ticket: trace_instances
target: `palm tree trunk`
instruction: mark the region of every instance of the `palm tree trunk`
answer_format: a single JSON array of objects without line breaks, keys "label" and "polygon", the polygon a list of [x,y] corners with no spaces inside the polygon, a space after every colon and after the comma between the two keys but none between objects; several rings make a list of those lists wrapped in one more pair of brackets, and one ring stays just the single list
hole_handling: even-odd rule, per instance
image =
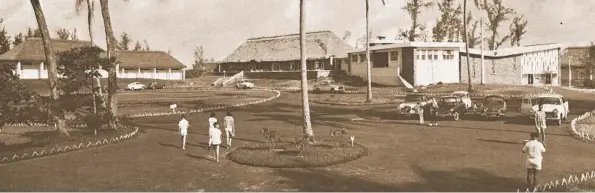
[{"label": "palm tree trunk", "polygon": [[[94,46],[94,41],[92,29],[93,29],[93,13],[94,11],[93,0],[86,0],[87,7],[87,11],[88,15],[87,14],[88,24],[88,31],[90,39],[91,45]],[[104,109],[106,108],[106,105],[103,99],[103,92],[101,88],[101,85],[100,78],[96,78],[95,81],[95,86],[97,90],[98,91],[94,92],[93,91],[94,113],[97,113],[97,109],[96,96],[101,99],[98,104]]]},{"label": "palm tree trunk", "polygon": [[305,46],[306,48],[305,19],[305,0],[300,0],[300,21],[299,32],[300,44],[301,78],[302,95],[303,117],[304,122],[303,125],[303,135],[313,138],[314,135],[311,123],[310,114],[308,91],[307,68],[306,53]]},{"label": "palm tree trunk", "polygon": [[43,43],[46,60],[48,64],[48,77],[50,85],[52,102],[50,109],[50,115],[55,123],[56,130],[60,133],[64,135],[68,136],[69,134],[65,127],[65,123],[64,119],[60,116],[58,111],[57,104],[59,99],[59,95],[57,87],[58,76],[57,75],[57,66],[56,59],[54,55],[53,48],[50,42],[50,37],[45,18],[43,11],[40,4],[39,0],[30,0],[35,14],[39,29],[41,30],[41,35]]},{"label": "palm tree trunk", "polygon": [[463,16],[464,18],[464,35],[466,54],[467,69],[468,77],[468,89],[466,89],[470,92],[474,92],[472,91],[474,90],[472,81],[471,76],[470,58],[469,47],[468,40],[469,42],[468,35],[467,15],[467,0],[464,0],[464,4],[463,8],[464,12]]},{"label": "palm tree trunk", "polygon": [[[117,129],[117,95],[116,97],[117,92],[117,88],[116,65],[112,64],[108,71],[108,112],[110,113],[108,126],[112,129]],[[109,9],[108,0],[100,0],[100,4],[104,23],[106,36],[107,50],[107,54],[108,58],[115,58],[115,39],[113,33],[110,16]]]},{"label": "palm tree trunk", "polygon": [[372,102],[372,98],[371,75],[371,70],[370,53],[369,38],[370,40],[369,21],[369,0],[365,0],[366,6],[366,53],[367,73],[367,96],[366,100],[367,104]]}]

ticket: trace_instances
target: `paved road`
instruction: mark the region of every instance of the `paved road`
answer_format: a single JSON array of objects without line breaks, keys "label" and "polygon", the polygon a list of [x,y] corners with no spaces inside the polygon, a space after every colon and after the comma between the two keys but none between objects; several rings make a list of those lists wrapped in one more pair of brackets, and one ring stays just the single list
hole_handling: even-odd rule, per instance
[{"label": "paved road", "polygon": [[[524,185],[524,160],[520,151],[522,141],[533,131],[531,125],[514,120],[498,121],[465,120],[459,121],[443,121],[439,127],[417,126],[414,120],[395,120],[386,114],[391,108],[386,106],[366,107],[349,107],[317,105],[311,107],[315,134],[320,137],[327,135],[330,128],[345,127],[362,143],[370,149],[371,154],[356,161],[324,168],[302,169],[277,169],[246,167],[235,164],[225,158],[217,164],[209,160],[208,153],[203,147],[206,140],[206,130],[203,125],[208,115],[203,113],[191,115],[190,144],[186,151],[179,150],[179,140],[176,130],[177,117],[163,117],[139,119],[132,122],[141,128],[141,135],[136,139],[114,145],[0,166],[0,191],[225,191],[512,191]],[[299,94],[284,93],[280,99],[264,104],[233,110],[239,126],[237,145],[261,141],[257,131],[264,126],[277,128],[288,134],[299,134],[301,128]],[[594,170],[595,150],[592,145],[574,139],[569,136],[566,123],[562,126],[549,128],[548,147],[541,179],[549,181],[573,174]],[[575,115],[595,105],[582,95],[570,104],[578,104],[583,109],[575,109]],[[363,117],[365,121],[348,121],[356,117]]]}]

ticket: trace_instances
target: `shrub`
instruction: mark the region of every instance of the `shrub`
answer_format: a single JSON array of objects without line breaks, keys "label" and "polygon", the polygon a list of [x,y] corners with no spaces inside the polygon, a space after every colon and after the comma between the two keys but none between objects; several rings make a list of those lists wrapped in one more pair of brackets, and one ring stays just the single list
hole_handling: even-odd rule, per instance
[{"label": "shrub", "polygon": [[591,80],[587,79],[583,81],[583,87],[592,89],[595,88],[595,80]]}]

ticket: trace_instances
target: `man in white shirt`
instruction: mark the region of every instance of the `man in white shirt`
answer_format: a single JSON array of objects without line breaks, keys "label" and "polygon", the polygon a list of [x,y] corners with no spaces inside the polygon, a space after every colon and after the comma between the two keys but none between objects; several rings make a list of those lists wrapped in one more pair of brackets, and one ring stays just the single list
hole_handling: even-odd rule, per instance
[{"label": "man in white shirt", "polygon": [[219,124],[220,123],[216,122],[214,124],[213,122],[213,127],[210,131],[209,134],[210,141],[212,144],[214,152],[213,151],[214,158],[216,162],[219,162],[219,148],[222,141],[221,142],[221,137],[222,133],[220,129],[219,128]]},{"label": "man in white shirt", "polygon": [[541,104],[538,105],[538,109],[539,110],[535,111],[535,124],[537,132],[541,135],[541,141],[544,145],[545,147],[545,131],[547,128],[546,119],[546,115],[544,111],[543,110],[543,105]]},{"label": "man in white shirt", "polygon": [[524,145],[522,149],[523,153],[525,153],[527,157],[526,165],[527,171],[527,184],[529,189],[532,190],[536,188],[537,182],[537,174],[542,168],[542,162],[543,158],[542,155],[546,150],[543,144],[537,140],[540,134],[532,132],[530,136],[531,140],[526,140]]},{"label": "man in white shirt", "polygon": [[189,123],[186,119],[185,115],[181,115],[181,119],[182,118],[179,122],[179,124],[178,124],[182,140],[182,149],[185,150],[186,141],[186,137],[188,132]]}]

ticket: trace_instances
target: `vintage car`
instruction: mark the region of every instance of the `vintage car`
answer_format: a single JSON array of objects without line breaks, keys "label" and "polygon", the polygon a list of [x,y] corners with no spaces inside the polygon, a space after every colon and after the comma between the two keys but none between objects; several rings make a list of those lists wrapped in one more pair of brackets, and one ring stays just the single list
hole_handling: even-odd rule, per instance
[{"label": "vintage car", "polygon": [[543,104],[543,111],[545,111],[546,116],[546,120],[550,121],[554,121],[555,125],[561,125],[562,121],[568,119],[569,109],[569,105],[567,100],[562,95],[556,94],[542,94],[537,96],[531,97],[525,97],[522,102],[520,110],[522,114],[528,117],[532,120],[534,119],[535,111],[537,111],[539,104]]},{"label": "vintage car", "polygon": [[502,95],[489,95],[484,98],[484,99],[482,104],[478,105],[478,109],[481,115],[488,119],[495,118],[505,117],[506,115],[507,108],[507,104]]},{"label": "vintage car", "polygon": [[143,84],[139,82],[133,82],[129,84],[128,84],[126,88],[128,90],[142,90],[146,88],[146,85]]},{"label": "vintage car", "polygon": [[241,89],[250,89],[254,88],[254,84],[251,80],[245,79],[238,81],[237,85],[236,83],[236,88]]},{"label": "vintage car", "polygon": [[154,90],[158,89],[162,89],[166,86],[158,82],[153,82],[151,83],[147,86],[148,89],[152,89]]},{"label": "vintage car", "polygon": [[465,91],[455,91],[450,95],[452,96],[456,96],[461,98],[464,103],[466,108],[469,109],[473,107],[473,104],[469,94],[469,92]]},{"label": "vintage car", "polygon": [[338,92],[344,92],[345,90],[344,86],[336,84],[330,81],[321,81],[321,82],[315,85],[314,86],[314,90],[315,92],[319,92],[324,91],[333,93]]},{"label": "vintage car", "polygon": [[440,117],[452,117],[455,121],[460,119],[460,117],[464,115],[467,111],[466,105],[462,98],[457,96],[444,96],[439,98],[437,102],[438,104],[437,114],[436,115]]},{"label": "vintage car", "polygon": [[418,112],[416,108],[415,108],[418,104],[419,103],[423,106],[427,104],[430,99],[426,96],[421,94],[407,94],[405,97],[405,101],[402,103],[397,107],[397,111],[398,115],[403,116],[419,115],[418,114]]}]

